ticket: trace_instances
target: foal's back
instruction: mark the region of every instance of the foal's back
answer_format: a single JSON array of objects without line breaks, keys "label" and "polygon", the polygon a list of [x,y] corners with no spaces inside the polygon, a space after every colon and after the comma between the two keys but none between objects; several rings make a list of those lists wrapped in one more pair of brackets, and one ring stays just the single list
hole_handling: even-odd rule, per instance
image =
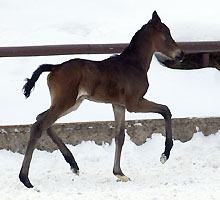
[{"label": "foal's back", "polygon": [[90,100],[101,102],[110,103],[125,104],[126,96],[134,92],[132,88],[138,88],[138,82],[142,79],[146,80],[146,74],[140,70],[135,68],[132,64],[127,61],[119,56],[117,56],[101,61],[95,61],[80,59],[73,59],[56,66],[54,70],[49,74],[48,79],[48,85],[50,90],[52,101],[59,98],[70,97],[74,100],[78,95],[83,93],[84,97]]}]

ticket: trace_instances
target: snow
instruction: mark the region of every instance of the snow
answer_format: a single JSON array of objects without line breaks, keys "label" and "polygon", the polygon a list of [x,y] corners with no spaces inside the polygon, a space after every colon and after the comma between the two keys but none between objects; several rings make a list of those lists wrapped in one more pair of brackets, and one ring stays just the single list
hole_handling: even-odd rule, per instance
[{"label": "snow", "polygon": [[[116,182],[116,178],[112,174],[114,150],[114,144],[98,146],[91,142],[84,142],[76,147],[68,146],[75,156],[80,168],[80,176],[76,177],[70,171],[61,154],[57,151],[50,153],[36,150],[31,164],[30,178],[36,189],[26,189],[18,180],[18,174],[22,163],[23,155],[0,149],[0,200],[21,199],[46,199],[149,199],[153,200],[182,199],[188,200],[219,199],[220,193],[220,164],[219,160],[220,150],[220,131],[214,135],[206,137],[200,133],[196,133],[191,141],[184,143],[175,140],[170,159],[163,165],[159,162],[160,155],[163,151],[165,138],[157,133],[142,146],[135,146],[127,136],[122,155],[122,168],[125,174],[133,180],[127,183]],[[185,0],[183,3],[175,0],[166,1],[160,0],[113,0],[109,1],[97,0],[90,1],[62,0],[37,0],[0,0],[1,35],[0,40],[0,46],[48,45],[53,44],[114,43],[128,42],[137,30],[151,18],[152,12],[156,10],[164,23],[170,28],[173,38],[177,41],[198,41],[219,40],[220,31],[219,8],[220,4],[218,0],[202,1]],[[219,116],[220,104],[220,73],[215,69],[206,69],[187,71],[181,71],[164,68],[153,58],[150,70],[148,74],[150,85],[146,98],[155,102],[165,104],[169,107],[174,117],[202,117]],[[28,57],[14,58],[0,58],[0,89],[1,93],[0,104],[0,125],[15,124],[29,124],[34,122],[37,115],[50,107],[50,99],[46,81],[47,73],[43,74],[38,81],[34,90],[29,99],[25,99],[21,90],[24,84],[24,79],[31,76],[32,72],[42,63],[59,63],[77,57],[89,59],[101,60],[111,55],[73,55],[71,56]],[[58,122],[67,122],[113,120],[113,115],[111,105],[93,103],[86,100],[78,110],[58,120]],[[159,118],[157,114],[134,114],[126,113],[126,119]]]},{"label": "snow", "polygon": [[218,200],[220,193],[220,164],[219,160],[220,150],[220,131],[216,134],[206,137],[201,133],[195,133],[191,141],[183,143],[178,140],[174,142],[174,146],[169,160],[163,165],[159,161],[160,155],[164,149],[164,140],[166,139],[159,134],[153,134],[152,139],[148,139],[146,143],[140,146],[136,146],[127,135],[123,150],[121,163],[122,169],[126,175],[130,177],[132,181],[124,183],[115,181],[118,179],[112,174],[113,158],[115,145],[113,140],[112,145],[106,144],[99,146],[92,142],[83,142],[75,147],[68,145],[78,163],[80,170],[80,175],[76,176],[70,171],[69,166],[64,160],[60,152],[56,150],[52,153],[36,150],[33,157],[30,170],[30,179],[35,186],[33,189],[28,189],[21,184],[18,179],[18,175],[23,156],[17,153],[12,153],[5,150],[0,150],[0,168],[1,174],[0,189],[0,194],[1,200],[15,199],[30,199],[34,200],[41,199],[45,200],[50,199],[58,200],[63,199],[100,199],[125,199],[129,200],[137,199],[166,200],[170,199],[199,200],[205,199],[214,200]]}]

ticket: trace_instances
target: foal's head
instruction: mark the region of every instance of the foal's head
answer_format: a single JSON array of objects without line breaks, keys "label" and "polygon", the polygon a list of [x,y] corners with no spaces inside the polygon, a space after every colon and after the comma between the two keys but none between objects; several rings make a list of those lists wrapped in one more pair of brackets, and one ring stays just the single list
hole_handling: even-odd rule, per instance
[{"label": "foal's head", "polygon": [[[148,23],[151,24],[153,33],[152,35],[152,39],[153,43],[154,51],[157,52],[161,53],[164,57],[164,59],[171,59],[180,60],[182,59],[184,54],[173,39],[170,32],[169,28],[163,23],[161,21],[156,11],[154,11],[151,21]],[[161,58],[162,60],[162,55]]]}]

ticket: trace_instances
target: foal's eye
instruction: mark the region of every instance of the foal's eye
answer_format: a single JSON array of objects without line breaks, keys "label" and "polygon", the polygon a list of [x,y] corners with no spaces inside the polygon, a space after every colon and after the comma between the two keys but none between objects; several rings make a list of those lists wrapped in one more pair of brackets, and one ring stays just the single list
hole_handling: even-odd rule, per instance
[{"label": "foal's eye", "polygon": [[168,40],[172,39],[171,38],[170,33],[166,33],[165,35],[165,39]]}]

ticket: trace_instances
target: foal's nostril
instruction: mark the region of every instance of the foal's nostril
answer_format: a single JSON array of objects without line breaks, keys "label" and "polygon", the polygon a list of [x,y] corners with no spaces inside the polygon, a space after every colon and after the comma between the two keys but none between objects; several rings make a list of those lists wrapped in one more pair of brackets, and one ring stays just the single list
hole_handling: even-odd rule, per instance
[{"label": "foal's nostril", "polygon": [[176,59],[181,60],[184,58],[184,52],[182,50],[179,55],[176,56]]},{"label": "foal's nostril", "polygon": [[180,56],[182,60],[184,57],[184,53],[185,52],[181,51],[181,55]]}]

